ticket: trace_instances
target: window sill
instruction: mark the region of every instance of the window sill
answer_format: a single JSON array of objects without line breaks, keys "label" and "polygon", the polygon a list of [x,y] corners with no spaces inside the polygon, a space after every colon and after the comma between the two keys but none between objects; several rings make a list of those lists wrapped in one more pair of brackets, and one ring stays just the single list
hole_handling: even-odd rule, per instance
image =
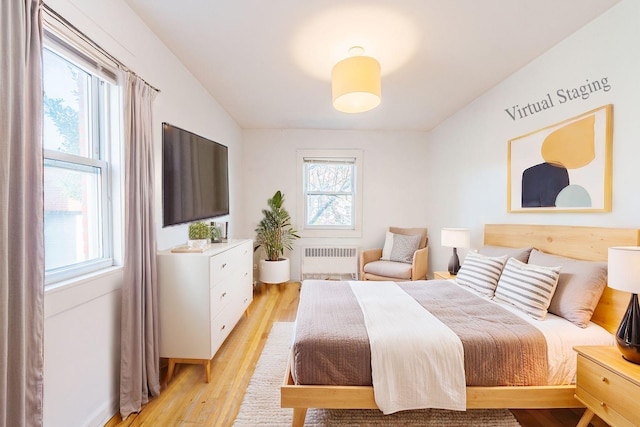
[{"label": "window sill", "polygon": [[123,266],[113,266],[102,270],[63,281],[57,282],[46,287],[44,291],[44,315],[45,319],[63,312],[118,290],[122,287],[123,273]]},{"label": "window sill", "polygon": [[353,230],[335,229],[307,229],[305,230],[301,230],[297,233],[301,236],[299,237],[308,238],[358,238],[362,237],[362,233],[360,229]]}]

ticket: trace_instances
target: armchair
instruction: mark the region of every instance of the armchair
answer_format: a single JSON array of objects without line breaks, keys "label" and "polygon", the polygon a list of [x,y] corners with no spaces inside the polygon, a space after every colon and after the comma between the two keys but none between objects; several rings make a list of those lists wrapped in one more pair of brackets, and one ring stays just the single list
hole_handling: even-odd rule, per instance
[{"label": "armchair", "polygon": [[428,245],[427,228],[406,228],[390,227],[389,232],[400,235],[407,236],[420,236],[418,248],[414,253],[410,263],[387,260],[382,260],[383,249],[372,249],[360,252],[360,280],[395,281],[400,281],[421,280],[426,278],[428,266]]}]

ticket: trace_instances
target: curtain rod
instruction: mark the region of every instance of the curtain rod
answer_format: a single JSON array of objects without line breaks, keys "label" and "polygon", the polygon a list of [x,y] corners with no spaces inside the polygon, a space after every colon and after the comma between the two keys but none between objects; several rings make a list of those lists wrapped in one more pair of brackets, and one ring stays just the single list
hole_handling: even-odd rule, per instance
[{"label": "curtain rod", "polygon": [[76,34],[98,51],[116,64],[121,69],[138,77],[152,89],[159,93],[162,91],[150,84],[144,79],[107,51],[85,34],[45,3],[43,2],[42,4],[47,13],[48,13],[70,30]]}]

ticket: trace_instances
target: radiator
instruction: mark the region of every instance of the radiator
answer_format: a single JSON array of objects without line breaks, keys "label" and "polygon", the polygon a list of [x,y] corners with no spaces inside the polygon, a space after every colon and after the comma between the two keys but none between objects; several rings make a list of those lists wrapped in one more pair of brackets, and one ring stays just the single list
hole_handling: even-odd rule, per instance
[{"label": "radiator", "polygon": [[303,250],[301,264],[301,272],[302,280],[308,279],[339,280],[357,280],[358,276],[358,247],[322,246],[320,247],[304,247]]}]

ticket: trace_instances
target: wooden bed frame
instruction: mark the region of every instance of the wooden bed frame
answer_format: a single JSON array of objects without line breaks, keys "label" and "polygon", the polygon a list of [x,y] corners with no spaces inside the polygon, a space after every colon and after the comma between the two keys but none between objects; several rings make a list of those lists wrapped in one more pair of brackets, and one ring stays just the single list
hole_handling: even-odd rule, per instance
[{"label": "wooden bed frame", "polygon": [[[640,229],[629,229],[594,227],[531,225],[508,224],[504,225],[487,224],[484,233],[484,244],[511,247],[533,247],[548,253],[589,261],[606,261],[608,248],[612,246],[640,246]],[[347,386],[295,385],[288,365],[281,391],[281,408],[293,408],[292,427],[303,426],[308,408],[346,409],[377,409],[372,386]],[[498,408],[515,409],[572,408],[584,406],[574,398],[575,385],[561,385],[559,386],[535,386],[467,387],[467,409],[494,409]],[[613,333],[615,332],[629,301],[629,294],[606,287],[591,320]]]}]

